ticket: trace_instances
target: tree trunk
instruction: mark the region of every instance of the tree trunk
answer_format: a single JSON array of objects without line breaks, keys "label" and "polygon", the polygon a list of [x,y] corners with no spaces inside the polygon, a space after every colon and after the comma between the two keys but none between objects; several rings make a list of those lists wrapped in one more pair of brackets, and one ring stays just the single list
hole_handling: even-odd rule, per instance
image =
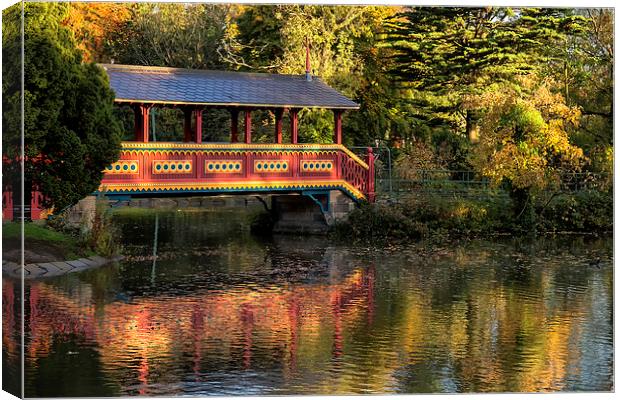
[{"label": "tree trunk", "polygon": [[466,130],[467,136],[471,144],[472,143],[477,143],[479,140],[479,134],[480,128],[478,124],[478,116],[476,112],[472,110],[468,110],[466,117]]},{"label": "tree trunk", "polygon": [[518,228],[524,232],[531,233],[535,232],[536,226],[536,217],[534,207],[534,203],[529,189],[523,188],[515,188],[513,187],[510,192],[510,196],[512,200],[514,221]]}]

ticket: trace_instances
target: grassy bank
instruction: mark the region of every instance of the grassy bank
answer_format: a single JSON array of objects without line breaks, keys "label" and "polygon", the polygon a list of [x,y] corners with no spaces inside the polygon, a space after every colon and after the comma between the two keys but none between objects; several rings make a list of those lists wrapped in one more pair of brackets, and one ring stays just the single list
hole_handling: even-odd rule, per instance
[{"label": "grassy bank", "polygon": [[[72,222],[67,213],[62,213],[49,220],[24,223],[24,257],[26,263],[33,263],[63,261],[96,255],[107,257],[118,254],[120,247],[117,241],[116,227],[112,223],[107,201],[98,199],[92,212],[86,212],[79,223]],[[3,223],[3,259],[16,262],[21,262],[21,224],[13,222]]]},{"label": "grassy bank", "polygon": [[541,234],[565,232],[586,233],[600,233],[613,231],[613,196],[611,192],[581,191],[582,192],[560,194],[549,198],[537,200],[534,205],[536,217],[536,225],[531,227],[524,227],[522,221],[515,216],[511,199],[504,197],[481,199],[449,199],[431,196],[402,198],[398,202],[367,204],[352,212],[348,221],[337,224],[333,232],[334,236],[341,238],[354,238],[362,240],[383,240],[438,239],[463,236],[471,237],[504,234],[525,234],[534,233]]},{"label": "grassy bank", "polygon": [[[26,263],[35,262],[47,262],[69,260],[94,255],[95,253],[81,243],[79,239],[69,234],[56,231],[39,223],[30,222],[24,225],[25,250],[25,258]],[[3,260],[19,262],[21,257],[21,245],[20,241],[21,233],[20,223],[11,222],[2,224]]]}]

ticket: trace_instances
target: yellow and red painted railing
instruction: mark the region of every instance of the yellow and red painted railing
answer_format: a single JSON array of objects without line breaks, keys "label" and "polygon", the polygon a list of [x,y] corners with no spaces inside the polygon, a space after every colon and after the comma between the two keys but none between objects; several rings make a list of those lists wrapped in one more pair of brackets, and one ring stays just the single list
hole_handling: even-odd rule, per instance
[{"label": "yellow and red painted railing", "polygon": [[120,159],[105,169],[100,189],[111,195],[194,193],[293,192],[313,190],[340,190],[356,200],[374,201],[374,156],[370,148],[364,161],[341,144],[256,144],[234,143],[224,144],[206,143],[150,142],[123,142]]}]

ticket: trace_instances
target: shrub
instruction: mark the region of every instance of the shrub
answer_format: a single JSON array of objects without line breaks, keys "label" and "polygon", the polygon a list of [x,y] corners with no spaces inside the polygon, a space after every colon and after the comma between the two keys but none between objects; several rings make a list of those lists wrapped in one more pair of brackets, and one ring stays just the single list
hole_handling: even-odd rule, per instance
[{"label": "shrub", "polygon": [[488,234],[506,230],[503,225],[509,220],[502,202],[496,203],[489,201],[454,199],[445,199],[437,197],[429,198],[420,198],[412,196],[398,203],[390,204],[367,204],[352,212],[349,217],[348,221],[337,224],[333,232],[339,237],[369,239],[416,239],[442,237],[448,234],[452,235],[473,234]]},{"label": "shrub", "polygon": [[[373,240],[441,239],[447,235],[454,236],[463,236],[488,235],[500,233],[524,233],[515,219],[510,199],[506,197],[496,197],[485,199],[461,199],[411,195],[397,203],[388,204],[384,203],[366,204],[355,210],[350,215],[348,221],[338,223],[334,228],[334,233],[337,237]],[[545,208],[543,204],[536,204],[538,232],[547,232],[570,231],[577,232],[594,232],[611,231],[613,227],[613,197],[610,192],[592,191],[582,191],[577,193],[557,195]]]},{"label": "shrub", "polygon": [[552,199],[544,209],[539,210],[539,230],[549,232],[567,231],[580,232],[586,232],[609,231],[613,230],[613,195],[609,192],[604,192],[593,190],[587,190],[574,193],[562,194]]},{"label": "shrub", "polygon": [[121,248],[117,240],[118,236],[118,232],[111,219],[111,212],[107,200],[102,196],[98,196],[96,203],[95,210],[90,229],[86,229],[82,235],[82,241],[91,249],[99,255],[108,257],[118,253]]}]

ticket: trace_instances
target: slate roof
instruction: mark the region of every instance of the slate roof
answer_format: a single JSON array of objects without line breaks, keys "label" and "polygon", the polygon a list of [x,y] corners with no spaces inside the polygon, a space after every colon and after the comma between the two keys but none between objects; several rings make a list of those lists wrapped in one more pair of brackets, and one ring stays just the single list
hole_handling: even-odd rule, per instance
[{"label": "slate roof", "polygon": [[108,74],[111,87],[116,92],[116,102],[143,102],[165,104],[196,104],[230,106],[248,106],[277,108],[281,107],[341,109],[358,109],[359,105],[315,77],[310,82],[302,75],[288,75],[207,70],[197,70],[159,67],[112,64],[101,64]]}]

